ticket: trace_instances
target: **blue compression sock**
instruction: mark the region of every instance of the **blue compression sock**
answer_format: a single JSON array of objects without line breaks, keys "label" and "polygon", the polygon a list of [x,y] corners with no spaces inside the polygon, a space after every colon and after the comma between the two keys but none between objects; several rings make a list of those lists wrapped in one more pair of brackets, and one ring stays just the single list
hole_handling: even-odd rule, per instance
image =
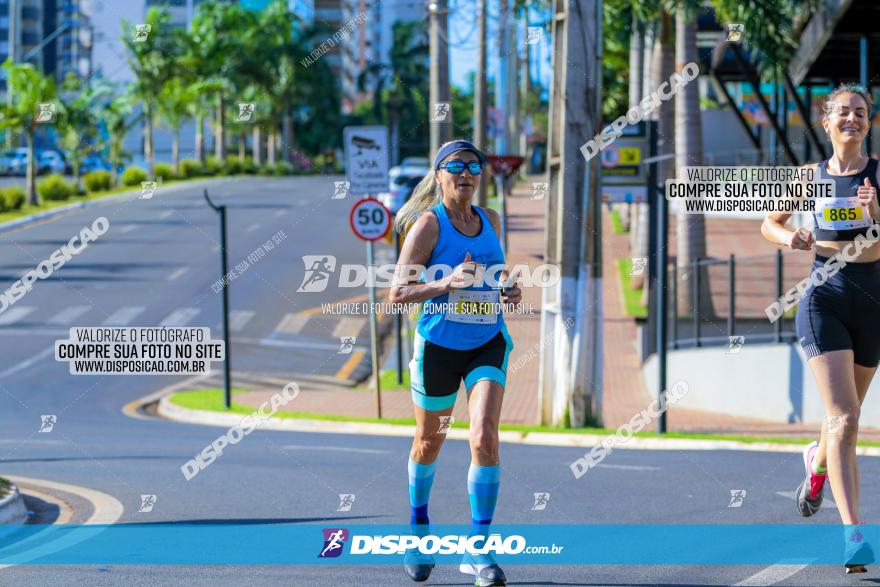
[{"label": "blue compression sock", "polygon": [[471,508],[472,524],[472,535],[487,535],[489,525],[491,524],[495,509],[500,485],[500,466],[482,466],[471,464],[468,475],[468,490]]},{"label": "blue compression sock", "polygon": [[426,464],[421,464],[414,461],[410,458],[408,463],[409,481],[409,489],[411,512],[410,524],[413,526],[427,526],[429,523],[428,510],[428,503],[432,484],[436,467],[436,463]]}]

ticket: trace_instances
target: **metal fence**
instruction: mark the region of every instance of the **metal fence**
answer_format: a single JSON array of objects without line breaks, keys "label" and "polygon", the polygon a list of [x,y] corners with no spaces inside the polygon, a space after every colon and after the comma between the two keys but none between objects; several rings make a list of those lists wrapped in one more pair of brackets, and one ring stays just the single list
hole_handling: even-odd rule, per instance
[{"label": "metal fence", "polygon": [[[764,311],[809,271],[809,260],[803,255],[784,255],[780,250],[774,254],[755,256],[730,256],[726,259],[697,259],[685,267],[679,267],[673,257],[667,267],[668,300],[667,309],[667,346],[671,349],[727,345],[731,344],[731,337],[744,337],[744,342],[791,342],[796,340],[793,309],[772,324]],[[649,319],[649,331],[653,332],[653,320]]]}]

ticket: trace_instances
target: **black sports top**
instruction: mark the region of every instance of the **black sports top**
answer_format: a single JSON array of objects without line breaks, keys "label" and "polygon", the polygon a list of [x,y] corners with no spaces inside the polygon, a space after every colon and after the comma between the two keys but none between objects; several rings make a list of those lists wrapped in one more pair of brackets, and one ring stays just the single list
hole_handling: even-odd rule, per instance
[{"label": "black sports top", "polygon": [[[856,204],[857,208],[830,206],[830,201],[826,202],[824,198],[817,198],[816,203],[816,209],[813,214],[815,241],[852,241],[858,235],[865,235],[868,229],[875,222],[865,214],[865,210]],[[864,184],[864,178],[868,177],[871,184],[880,192],[880,187],[876,178],[878,160],[869,157],[867,165],[861,172],[853,175],[830,175],[825,168],[829,160],[824,160],[818,164],[818,179],[834,181],[836,185],[835,198],[856,198],[858,187]],[[837,228],[831,227],[833,223]]]}]

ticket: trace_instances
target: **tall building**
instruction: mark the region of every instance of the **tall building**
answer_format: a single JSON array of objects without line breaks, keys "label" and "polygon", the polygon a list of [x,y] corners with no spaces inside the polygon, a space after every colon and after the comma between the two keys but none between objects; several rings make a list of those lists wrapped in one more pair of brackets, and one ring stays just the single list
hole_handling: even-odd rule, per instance
[{"label": "tall building", "polygon": [[359,102],[371,98],[368,84],[366,92],[361,92],[358,87],[358,79],[371,65],[379,63],[389,64],[393,38],[393,24],[399,21],[422,21],[426,19],[425,4],[422,0],[341,0],[341,26],[352,21],[361,22],[354,32],[343,39],[339,72],[341,80],[343,111],[350,112]]},{"label": "tall building", "polygon": [[[42,65],[42,54],[38,52],[32,55],[28,54],[41,43],[43,36],[43,13],[41,0],[18,0],[14,3],[17,8],[17,14],[12,14],[13,4],[8,0],[0,0],[0,62],[4,62],[11,56],[19,62],[25,54],[29,56],[28,62],[38,65]],[[0,67],[0,87],[5,97],[6,87],[5,70]],[[10,23],[17,25],[12,27],[14,38],[10,38]]]},{"label": "tall building", "polygon": [[44,20],[43,35],[46,42],[43,48],[44,68],[46,74],[52,74],[60,83],[71,73],[83,80],[90,78],[93,71],[92,59],[93,53],[93,30],[92,17],[93,11],[92,0],[44,0]]}]

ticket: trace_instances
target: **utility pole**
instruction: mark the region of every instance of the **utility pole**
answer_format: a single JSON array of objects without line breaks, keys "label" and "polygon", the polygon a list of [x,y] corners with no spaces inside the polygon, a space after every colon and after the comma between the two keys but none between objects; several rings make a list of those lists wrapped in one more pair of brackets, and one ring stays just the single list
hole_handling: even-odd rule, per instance
[{"label": "utility pole", "polygon": [[[448,0],[434,0],[429,4],[430,26],[430,103],[429,116],[431,121],[430,128],[430,151],[432,156],[439,150],[440,146],[451,139],[452,115],[450,94],[447,31],[448,31]],[[443,111],[437,106],[444,103],[448,105],[442,120],[438,119]]]},{"label": "utility pole", "polygon": [[505,93],[507,85],[507,63],[508,53],[506,27],[508,8],[508,0],[500,0],[498,27],[498,53],[499,57],[498,68],[495,81],[495,94],[494,99],[496,111],[495,130],[495,154],[504,155],[508,154],[509,146],[507,142],[507,113],[505,109]]},{"label": "utility pole", "polygon": [[602,390],[602,289],[599,156],[587,160],[580,148],[601,130],[601,94],[602,0],[554,0],[552,25],[553,53],[553,81],[551,89],[548,148],[548,176],[546,262],[559,268],[561,276],[558,284],[542,290],[541,340],[547,341],[542,350],[539,378],[539,408],[541,424],[583,426],[600,418]]},{"label": "utility pole", "polygon": [[[480,8],[478,27],[478,39],[477,64],[475,74],[474,121],[474,143],[478,148],[488,151],[487,130],[487,109],[488,105],[487,94],[487,22],[488,0],[479,0]],[[487,206],[487,182],[481,180],[475,204],[482,206]]]},{"label": "utility pole", "polygon": [[[7,59],[15,63],[17,59],[17,55],[19,19],[18,20],[19,11],[18,0],[9,0],[8,29],[8,55]],[[7,104],[10,108],[13,103],[13,97],[11,77],[7,75],[6,84],[6,98]],[[12,148],[14,139],[12,129],[6,128],[6,148]]]}]

